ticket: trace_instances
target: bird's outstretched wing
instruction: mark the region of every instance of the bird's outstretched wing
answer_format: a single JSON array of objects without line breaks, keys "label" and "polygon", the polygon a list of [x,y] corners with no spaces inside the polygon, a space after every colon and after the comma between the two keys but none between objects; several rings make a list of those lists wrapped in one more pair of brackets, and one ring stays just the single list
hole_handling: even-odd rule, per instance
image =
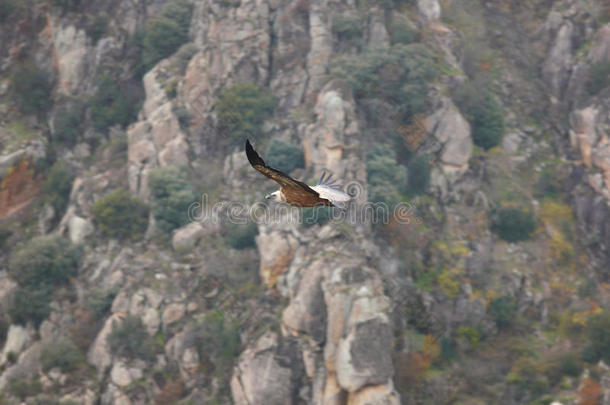
[{"label": "bird's outstretched wing", "polygon": [[267,177],[275,181],[283,187],[287,187],[300,189],[317,197],[319,196],[319,193],[314,190],[304,183],[294,179],[282,172],[268,166],[253,148],[248,139],[247,139],[245,144],[247,157],[252,167]]},{"label": "bird's outstretched wing", "polygon": [[329,173],[327,177],[325,177],[326,173],[323,172],[319,180],[317,185],[311,187],[320,194],[320,198],[325,199],[329,201],[335,206],[341,208],[345,208],[346,204],[352,197],[343,191],[342,188],[337,179],[332,179],[332,174]]}]

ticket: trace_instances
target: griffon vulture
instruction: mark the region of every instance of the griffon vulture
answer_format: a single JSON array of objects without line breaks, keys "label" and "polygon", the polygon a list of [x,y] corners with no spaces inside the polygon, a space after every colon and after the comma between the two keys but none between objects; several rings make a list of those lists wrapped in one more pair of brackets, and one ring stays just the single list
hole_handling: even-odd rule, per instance
[{"label": "griffon vulture", "polygon": [[284,173],[268,166],[253,148],[247,139],[245,145],[247,157],[252,167],[267,177],[273,180],[281,185],[280,189],[266,196],[267,199],[284,202],[297,207],[332,206],[343,208],[345,203],[350,200],[350,196],[341,190],[341,185],[336,182],[336,180],[331,180],[332,174],[330,174],[325,178],[324,172],[316,185],[311,187],[304,183],[296,180]]}]

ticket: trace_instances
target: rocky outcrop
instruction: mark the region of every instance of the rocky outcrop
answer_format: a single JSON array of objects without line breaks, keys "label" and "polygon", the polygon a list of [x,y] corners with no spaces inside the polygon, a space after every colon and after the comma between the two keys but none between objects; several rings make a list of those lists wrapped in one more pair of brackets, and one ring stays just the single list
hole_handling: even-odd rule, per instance
[{"label": "rocky outcrop", "polygon": [[260,267],[260,276],[264,283],[269,287],[273,287],[276,283],[278,279],[288,268],[293,259],[298,243],[296,239],[290,233],[278,230],[269,231],[269,233],[262,231],[257,238],[257,244],[261,252]]},{"label": "rocky outcrop", "polygon": [[468,167],[468,163],[472,154],[473,143],[469,124],[457,108],[449,98],[445,97],[441,97],[438,109],[431,115],[425,118],[425,122],[426,130],[433,136],[436,143],[431,145],[431,149],[438,151],[439,160],[439,164],[444,173],[454,178],[459,178],[459,176],[467,171]]},{"label": "rocky outcrop", "polygon": [[278,334],[268,333],[258,339],[254,345],[242,353],[231,380],[231,392],[236,405],[268,404],[273,405],[290,405],[295,403],[295,395],[296,387],[293,383],[300,367],[296,364],[292,364],[296,359],[282,357]]},{"label": "rocky outcrop", "polygon": [[21,326],[15,325],[11,325],[8,330],[2,352],[0,355],[0,366],[5,365],[10,355],[14,358],[18,357],[22,350],[27,347],[32,338],[32,334],[31,331]]},{"label": "rocky outcrop", "polygon": [[128,138],[128,178],[130,191],[145,201],[149,197],[148,178],[151,169],[161,166],[172,165],[183,166],[187,164],[189,147],[186,137],[174,112],[174,102],[169,100],[163,87],[164,83],[168,78],[167,72],[169,61],[165,60],[144,76],[143,82],[146,93],[146,100],[140,114],[140,121],[130,126],[127,134]]},{"label": "rocky outcrop", "polygon": [[119,323],[124,316],[124,314],[114,314],[105,321],[104,325],[89,348],[87,355],[87,362],[94,366],[96,369],[98,374],[98,378],[103,378],[105,372],[112,364],[112,356],[107,341],[107,337],[112,331],[115,325]]},{"label": "rocky outcrop", "polygon": [[[316,116],[316,122],[304,127],[300,135],[303,140],[303,144],[306,166],[311,167],[315,173],[320,173],[324,170],[329,170],[337,177],[342,179],[346,183],[352,180],[358,181],[362,185],[366,184],[366,169],[363,161],[355,151],[359,145],[358,136],[360,132],[356,116],[355,104],[349,87],[346,83],[337,80],[329,82],[320,91],[314,109]],[[360,202],[367,201],[364,193],[358,196]]]}]

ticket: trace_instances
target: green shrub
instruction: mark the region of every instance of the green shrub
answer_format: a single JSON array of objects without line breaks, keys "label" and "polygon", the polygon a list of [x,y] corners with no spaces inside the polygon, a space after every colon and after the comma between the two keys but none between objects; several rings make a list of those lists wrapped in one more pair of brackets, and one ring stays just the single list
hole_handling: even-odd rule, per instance
[{"label": "green shrub", "polygon": [[87,25],[86,30],[87,35],[92,39],[94,45],[99,41],[106,33],[108,24],[108,17],[105,15],[99,15],[94,17],[92,21]]},{"label": "green shrub", "polygon": [[9,315],[13,323],[22,325],[26,325],[28,322],[32,322],[36,327],[50,315],[51,311],[50,302],[53,298],[53,292],[51,288],[43,285],[44,286],[35,286],[19,287],[15,292],[9,307]]},{"label": "green shrub", "polygon": [[301,222],[304,226],[309,227],[315,225],[323,225],[329,222],[333,217],[334,208],[326,206],[320,206],[316,207],[311,207],[301,208],[300,212],[301,218]]},{"label": "green shrub", "polygon": [[152,343],[145,326],[140,318],[132,315],[128,315],[119,322],[116,322],[107,338],[107,342],[113,355],[130,359],[134,359],[138,358],[144,360],[151,360],[154,356],[154,352],[152,347]]},{"label": "green shrub", "polygon": [[51,96],[52,85],[46,73],[39,69],[32,63],[27,63],[23,66],[21,66],[11,75],[11,94],[21,112],[25,114],[40,114],[46,112],[52,103]]},{"label": "green shrub", "polygon": [[566,353],[555,356],[548,360],[547,359],[546,375],[552,385],[556,384],[561,381],[561,378],[565,375],[572,377],[578,377],[582,370],[582,366],[578,353],[572,352],[570,353]]},{"label": "green shrub", "polygon": [[186,69],[188,64],[191,60],[198,50],[197,46],[193,43],[186,43],[180,47],[177,51],[175,55],[175,68],[180,72],[184,72]]},{"label": "green shrub", "polygon": [[10,325],[10,323],[4,318],[3,314],[1,317],[0,315],[0,346],[4,346]]},{"label": "green shrub", "polygon": [[70,241],[62,237],[55,235],[43,236],[34,238],[12,255],[9,261],[9,273],[17,282],[21,286],[49,286],[67,283],[72,276],[76,275],[80,253],[79,249],[71,245]]},{"label": "green shrub", "polygon": [[130,122],[135,119],[137,111],[136,106],[136,100],[129,96],[121,85],[114,79],[107,75],[103,75],[97,79],[97,91],[92,97],[89,102],[92,122],[96,130],[104,132],[110,127],[114,125],[126,126]]},{"label": "green shrub", "polygon": [[166,166],[158,169],[151,170],[149,177],[149,183],[152,201],[152,211],[158,227],[162,232],[169,233],[175,229],[184,225],[189,222],[188,212],[188,208],[196,200],[196,194],[193,187],[187,180],[188,175],[186,169],[173,166]]},{"label": "green shrub", "polygon": [[427,96],[429,85],[437,76],[438,72],[435,56],[428,48],[420,44],[412,44],[406,45],[398,44],[389,49],[368,49],[360,54],[340,57],[334,60],[331,65],[330,72],[332,77],[343,79],[349,83],[357,99],[374,98],[382,98],[399,107],[399,111],[404,122],[408,122],[412,115],[423,111]]},{"label": "green shrub", "polygon": [[227,242],[232,248],[237,249],[242,249],[255,248],[256,246],[255,238],[258,234],[258,228],[256,223],[251,222],[246,225],[232,225],[226,237]]},{"label": "green shrub", "polygon": [[3,249],[7,242],[13,234],[13,230],[11,230],[8,226],[2,225],[0,225],[0,249]]},{"label": "green shrub", "polygon": [[59,8],[63,11],[75,11],[78,7],[80,4],[81,0],[52,0],[51,3],[54,6]]},{"label": "green shrub", "polygon": [[502,109],[495,99],[491,92],[483,83],[473,82],[465,85],[456,93],[455,100],[459,108],[464,114],[471,126],[473,142],[476,145],[487,150],[499,144],[504,133],[504,119]]},{"label": "green shrub", "polygon": [[503,296],[490,301],[487,311],[494,320],[499,329],[504,329],[508,327],[512,324],[517,313],[517,305],[514,298],[510,296]]},{"label": "green shrub", "polygon": [[547,166],[541,171],[540,176],[536,184],[535,191],[537,197],[547,197],[554,198],[558,197],[561,193],[562,187],[561,182],[557,173],[557,168]]},{"label": "green shrub", "polygon": [[192,5],[189,1],[183,0],[173,0],[166,5],[160,15],[148,21],[146,25],[143,41],[143,62],[145,71],[149,70],[159,61],[171,55],[182,45],[188,41],[188,35],[192,13]]},{"label": "green shrub", "polygon": [[25,377],[14,377],[7,382],[6,388],[6,392],[18,398],[22,401],[25,401],[26,398],[37,395],[42,392],[42,386],[39,380],[30,380]]},{"label": "green shrub", "polygon": [[408,167],[407,189],[409,193],[416,194],[416,195],[425,193],[427,191],[430,179],[429,158],[426,156],[420,155],[415,157],[409,162]]},{"label": "green shrub", "polygon": [[9,15],[16,9],[17,5],[17,0],[0,0],[0,22],[4,22]]},{"label": "green shrub", "polygon": [[610,364],[610,311],[607,310],[590,318],[587,323],[587,333],[589,357],[587,360],[594,361],[603,360],[606,364]]},{"label": "green shrub", "polygon": [[393,21],[391,25],[391,40],[392,44],[403,44],[405,45],[413,43],[417,41],[418,34],[415,26],[407,20],[403,19],[398,19]]},{"label": "green shrub", "polygon": [[62,337],[44,345],[41,351],[40,357],[40,361],[43,371],[46,372],[54,368],[58,368],[64,373],[70,373],[76,371],[83,360],[83,356],[73,341],[68,338]]},{"label": "green shrub", "polygon": [[272,139],[268,147],[265,156],[266,163],[280,171],[287,173],[291,172],[295,169],[304,167],[304,157],[302,149],[300,147],[278,140]]},{"label": "green shrub", "polygon": [[109,312],[112,306],[113,301],[117,294],[116,290],[104,290],[100,288],[95,288],[90,290],[86,298],[85,309],[95,317],[95,318],[100,319]]},{"label": "green shrub", "polygon": [[276,105],[276,101],[271,93],[268,89],[262,89],[253,83],[247,82],[234,85],[234,86],[225,90],[220,94],[216,105],[219,129],[228,139],[231,145],[242,144],[246,138],[258,138],[262,133],[262,126],[266,118],[272,114]]},{"label": "green shrub", "polygon": [[591,67],[591,71],[589,80],[587,84],[587,91],[592,95],[596,94],[610,85],[610,62],[606,61],[602,61],[594,64]]},{"label": "green shrub", "polygon": [[340,13],[333,16],[332,21],[332,31],[334,35],[336,35],[339,40],[343,42],[356,43],[357,40],[362,38],[363,33],[362,26],[362,20],[358,14],[352,13]]},{"label": "green shrub", "polygon": [[456,356],[456,345],[454,340],[448,337],[443,336],[440,340],[440,355],[439,360],[443,363],[449,363],[455,360]]},{"label": "green shrub", "polygon": [[501,207],[496,211],[492,220],[491,230],[504,240],[510,242],[516,242],[529,239],[535,228],[535,219],[534,215],[531,211],[510,207]]},{"label": "green shrub", "polygon": [[406,184],[406,171],[404,167],[396,162],[394,149],[388,145],[382,144],[376,144],[367,159],[367,177],[369,185],[369,201],[377,203],[384,203],[391,207],[397,204],[401,199],[401,193],[400,186]]},{"label": "green shrub", "polygon": [[146,230],[148,223],[148,209],[147,205],[132,197],[127,190],[120,188],[104,196],[94,203],[93,208],[94,221],[102,233],[107,236],[122,239],[130,239],[134,240],[140,238]]},{"label": "green shrub", "polygon": [[239,352],[240,341],[239,326],[239,322],[227,320],[223,311],[214,310],[207,313],[202,321],[198,322],[193,328],[190,333],[189,340],[193,342],[194,346],[197,350],[200,358],[207,359],[213,363],[218,369],[219,374],[223,372],[228,372]]},{"label": "green shrub", "polygon": [[60,144],[68,146],[72,146],[76,143],[82,122],[83,108],[82,103],[74,102],[59,108],[54,117],[53,134],[53,141]]},{"label": "green shrub", "polygon": [[44,196],[44,201],[50,204],[54,209],[57,215],[63,213],[68,204],[74,176],[67,170],[61,162],[56,162],[49,170],[42,184],[41,189]]},{"label": "green shrub", "polygon": [[172,110],[178,121],[180,126],[182,130],[188,131],[191,121],[191,116],[185,106],[174,104]]}]

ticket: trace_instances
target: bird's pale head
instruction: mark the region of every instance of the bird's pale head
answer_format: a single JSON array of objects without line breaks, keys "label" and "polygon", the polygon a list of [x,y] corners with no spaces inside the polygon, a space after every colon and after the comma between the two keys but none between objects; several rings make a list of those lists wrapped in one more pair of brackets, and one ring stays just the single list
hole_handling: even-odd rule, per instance
[{"label": "bird's pale head", "polygon": [[276,191],[267,195],[265,198],[270,200],[277,201],[281,201],[280,189]]}]

